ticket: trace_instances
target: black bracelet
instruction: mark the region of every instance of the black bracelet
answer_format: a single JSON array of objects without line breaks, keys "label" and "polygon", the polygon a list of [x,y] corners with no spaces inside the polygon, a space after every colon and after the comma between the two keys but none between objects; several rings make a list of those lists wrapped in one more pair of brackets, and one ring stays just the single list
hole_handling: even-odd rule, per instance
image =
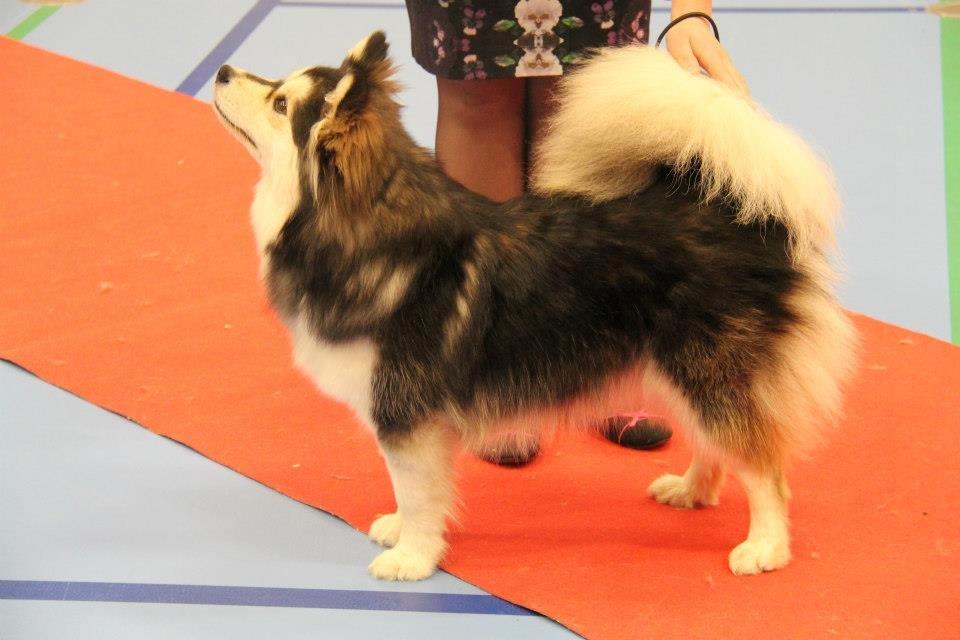
[{"label": "black bracelet", "polygon": [[702,12],[688,12],[672,20],[661,32],[655,43],[655,47],[659,47],[662,41],[670,29],[680,22],[689,18],[704,18],[709,22],[713,30],[715,38],[719,41],[720,40],[718,28],[715,22],[711,16]]}]

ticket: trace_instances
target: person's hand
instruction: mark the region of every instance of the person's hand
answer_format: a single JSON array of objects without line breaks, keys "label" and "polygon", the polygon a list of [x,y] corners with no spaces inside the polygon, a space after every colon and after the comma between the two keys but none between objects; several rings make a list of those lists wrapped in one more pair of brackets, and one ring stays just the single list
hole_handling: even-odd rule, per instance
[{"label": "person's hand", "polygon": [[702,69],[712,78],[724,84],[749,98],[749,89],[745,81],[735,67],[726,51],[716,39],[708,22],[702,18],[688,18],[672,27],[666,37],[668,51],[682,67],[695,74],[700,74]]}]

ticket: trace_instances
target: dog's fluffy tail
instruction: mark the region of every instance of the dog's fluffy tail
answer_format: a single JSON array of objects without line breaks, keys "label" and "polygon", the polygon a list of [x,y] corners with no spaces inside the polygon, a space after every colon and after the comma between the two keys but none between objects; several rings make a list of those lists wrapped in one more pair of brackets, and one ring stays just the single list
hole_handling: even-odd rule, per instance
[{"label": "dog's fluffy tail", "polygon": [[788,229],[795,259],[813,247],[824,248],[832,243],[834,219],[840,206],[829,169],[800,138],[743,97],[712,80],[686,72],[667,54],[644,45],[604,49],[562,82],[557,110],[536,153],[531,187],[540,194],[564,193],[601,201],[623,196],[645,188],[653,178],[658,165],[666,165],[682,172],[698,166],[704,199],[727,199],[739,209],[738,222],[747,223],[776,219]]}]

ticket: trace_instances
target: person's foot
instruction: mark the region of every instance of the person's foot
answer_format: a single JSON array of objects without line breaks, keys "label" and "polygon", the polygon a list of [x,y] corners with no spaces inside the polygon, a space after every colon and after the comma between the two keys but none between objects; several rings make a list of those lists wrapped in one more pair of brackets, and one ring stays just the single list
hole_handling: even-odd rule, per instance
[{"label": "person's foot", "polygon": [[517,468],[522,467],[530,463],[539,453],[539,445],[522,449],[510,448],[501,448],[494,446],[484,449],[479,455],[480,458],[487,462],[501,466],[511,468]]},{"label": "person's foot", "polygon": [[656,449],[664,445],[672,437],[672,430],[663,421],[653,418],[622,415],[611,417],[602,423],[599,430],[602,435],[610,441],[625,447],[644,450]]}]

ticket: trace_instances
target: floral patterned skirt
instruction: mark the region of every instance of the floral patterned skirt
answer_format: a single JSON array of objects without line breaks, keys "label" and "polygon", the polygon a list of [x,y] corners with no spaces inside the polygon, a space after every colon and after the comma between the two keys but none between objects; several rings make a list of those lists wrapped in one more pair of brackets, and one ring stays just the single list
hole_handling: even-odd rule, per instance
[{"label": "floral patterned skirt", "polygon": [[562,75],[565,66],[578,60],[587,49],[635,41],[647,42],[651,0],[605,0],[592,2],[577,0],[406,0],[411,28],[413,54],[418,63],[431,74],[450,79],[476,79]]}]

